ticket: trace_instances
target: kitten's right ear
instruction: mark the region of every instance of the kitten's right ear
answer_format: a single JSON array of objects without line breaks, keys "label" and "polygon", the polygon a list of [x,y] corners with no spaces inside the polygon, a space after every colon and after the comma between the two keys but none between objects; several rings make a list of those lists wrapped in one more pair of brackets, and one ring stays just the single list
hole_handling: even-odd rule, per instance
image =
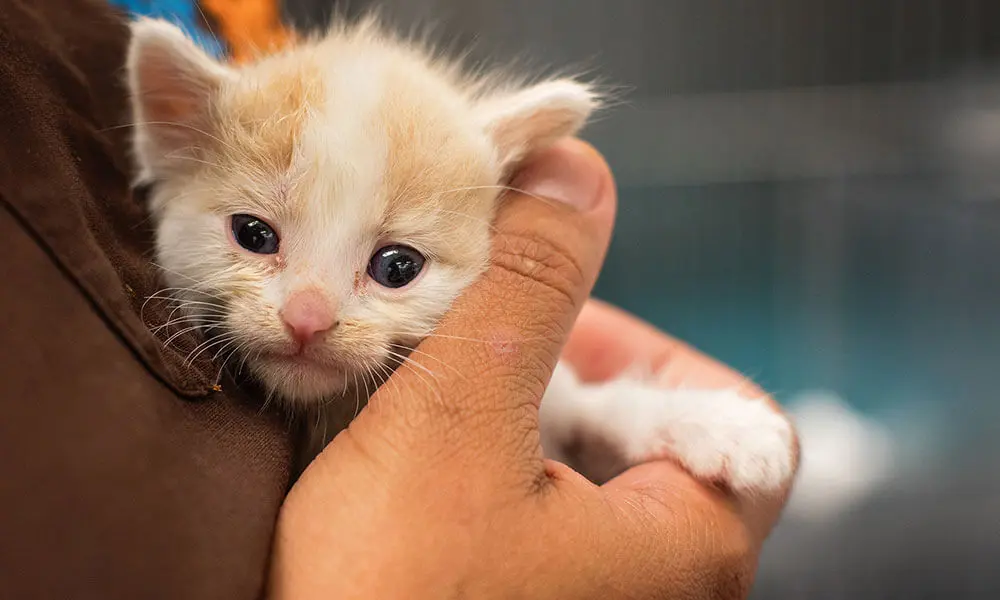
[{"label": "kitten's right ear", "polygon": [[193,166],[192,153],[212,139],[211,105],[214,95],[223,83],[235,76],[233,71],[214,60],[203,51],[176,26],[165,21],[143,18],[133,23],[127,62],[128,81],[135,124],[134,149],[140,170],[139,182],[152,181],[172,172],[182,171]]},{"label": "kitten's right ear", "polygon": [[534,151],[542,149],[563,137],[575,135],[585,123],[591,114],[600,104],[598,94],[591,86],[569,79],[556,79],[542,82],[529,87],[489,97],[479,105],[479,110],[485,122],[485,128],[496,148],[500,165],[505,176],[511,173],[527,155]]}]

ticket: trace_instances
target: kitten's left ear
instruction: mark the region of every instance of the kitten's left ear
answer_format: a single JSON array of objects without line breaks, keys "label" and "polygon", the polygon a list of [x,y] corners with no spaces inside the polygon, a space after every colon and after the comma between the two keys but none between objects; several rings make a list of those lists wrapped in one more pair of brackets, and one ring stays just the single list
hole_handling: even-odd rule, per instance
[{"label": "kitten's left ear", "polygon": [[495,144],[502,169],[506,176],[531,152],[541,149],[564,137],[575,135],[583,126],[591,114],[599,106],[598,96],[591,87],[569,79],[561,79],[544,82],[515,92],[487,98],[479,107],[488,134]]},{"label": "kitten's left ear", "polygon": [[127,59],[128,82],[135,123],[134,150],[141,170],[140,181],[147,182],[192,166],[191,155],[213,140],[211,110],[214,95],[225,82],[234,78],[235,73],[206,54],[176,26],[166,21],[142,18],[131,25],[132,36]]}]

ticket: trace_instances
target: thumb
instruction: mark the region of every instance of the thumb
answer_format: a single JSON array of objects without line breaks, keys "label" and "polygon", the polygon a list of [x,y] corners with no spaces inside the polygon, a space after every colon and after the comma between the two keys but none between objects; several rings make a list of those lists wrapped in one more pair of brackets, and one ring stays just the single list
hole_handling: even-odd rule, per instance
[{"label": "thumb", "polygon": [[381,435],[392,435],[395,446],[409,437],[408,452],[418,447],[437,456],[454,454],[453,448],[475,446],[475,468],[523,466],[528,458],[537,478],[543,471],[536,415],[539,403],[576,316],[590,294],[608,247],[614,218],[616,195],[613,179],[605,161],[589,144],[569,138],[532,157],[512,186],[517,190],[503,197],[497,214],[489,266],[484,274],[458,298],[433,335],[424,340],[411,355],[423,368],[401,369],[374,395],[362,417],[376,421]]}]

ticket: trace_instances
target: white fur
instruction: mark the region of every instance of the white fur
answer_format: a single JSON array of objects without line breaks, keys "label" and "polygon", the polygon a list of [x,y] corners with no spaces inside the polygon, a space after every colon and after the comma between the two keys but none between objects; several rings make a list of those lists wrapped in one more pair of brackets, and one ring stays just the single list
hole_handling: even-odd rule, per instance
[{"label": "white fur", "polygon": [[168,103],[154,101],[171,99],[176,101],[176,106],[207,106],[206,99],[215,89],[234,76],[231,70],[211,59],[177,27],[164,21],[144,18],[132,24],[133,42],[130,46],[127,58],[128,84],[134,94],[141,94],[146,101],[133,103],[136,124],[134,147],[141,169],[137,181],[144,183],[155,179],[169,169],[171,153],[183,151],[196,140],[206,115],[190,110],[181,115]]},{"label": "white fur", "polygon": [[536,146],[545,145],[563,136],[567,130],[575,131],[583,126],[586,119],[596,106],[596,94],[589,88],[571,80],[556,80],[541,83],[529,88],[497,96],[485,103],[481,108],[486,130],[490,132],[497,145],[501,161],[507,163],[517,161]]},{"label": "white fur", "polygon": [[[143,19],[134,26],[128,66],[136,123],[135,152],[142,178],[156,182],[151,201],[157,229],[157,257],[187,325],[200,329],[209,337],[206,348],[227,365],[243,364],[292,411],[310,411],[339,396],[373,392],[400,349],[411,348],[430,332],[458,294],[482,272],[488,260],[491,220],[506,176],[530,152],[577,132],[598,104],[592,88],[564,78],[519,88],[464,76],[456,66],[388,36],[369,23],[331,31],[329,35],[241,67],[223,66],[203,54],[172,25]],[[795,440],[790,424],[766,404],[731,391],[668,391],[628,376],[600,385],[581,385],[565,365],[560,365],[541,407],[543,445],[550,456],[561,457],[574,437],[599,439],[629,465],[660,458],[673,458],[701,479],[720,481],[743,493],[772,493],[787,485],[795,466]],[[305,350],[294,344],[279,315],[290,295],[305,290],[329,301],[339,327]],[[381,287],[365,274],[366,263],[386,243],[408,244],[428,258],[423,274],[409,286],[394,291]],[[232,214],[250,214],[274,225],[281,241],[277,255],[259,255],[240,249],[227,229]]]},{"label": "white fur", "polygon": [[655,386],[652,381],[625,376],[599,384],[583,384],[575,377],[569,366],[560,363],[541,404],[542,443],[549,457],[566,460],[561,451],[572,439],[580,436],[596,438],[623,457],[625,466],[661,459],[673,459],[702,480],[721,483],[740,493],[751,494],[770,494],[779,492],[787,486],[795,471],[795,434],[789,421],[763,400],[747,397],[732,389],[708,390],[664,389]]}]

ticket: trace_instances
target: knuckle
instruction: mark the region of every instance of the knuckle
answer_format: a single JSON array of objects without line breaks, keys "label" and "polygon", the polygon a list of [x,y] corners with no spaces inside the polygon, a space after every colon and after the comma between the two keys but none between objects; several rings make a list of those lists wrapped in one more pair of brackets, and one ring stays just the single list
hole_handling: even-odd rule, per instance
[{"label": "knuckle", "polygon": [[504,272],[523,281],[529,289],[535,290],[542,288],[565,302],[572,303],[579,290],[583,287],[586,279],[582,267],[569,249],[541,235],[529,233],[507,233],[497,240],[492,257],[492,264]]}]

